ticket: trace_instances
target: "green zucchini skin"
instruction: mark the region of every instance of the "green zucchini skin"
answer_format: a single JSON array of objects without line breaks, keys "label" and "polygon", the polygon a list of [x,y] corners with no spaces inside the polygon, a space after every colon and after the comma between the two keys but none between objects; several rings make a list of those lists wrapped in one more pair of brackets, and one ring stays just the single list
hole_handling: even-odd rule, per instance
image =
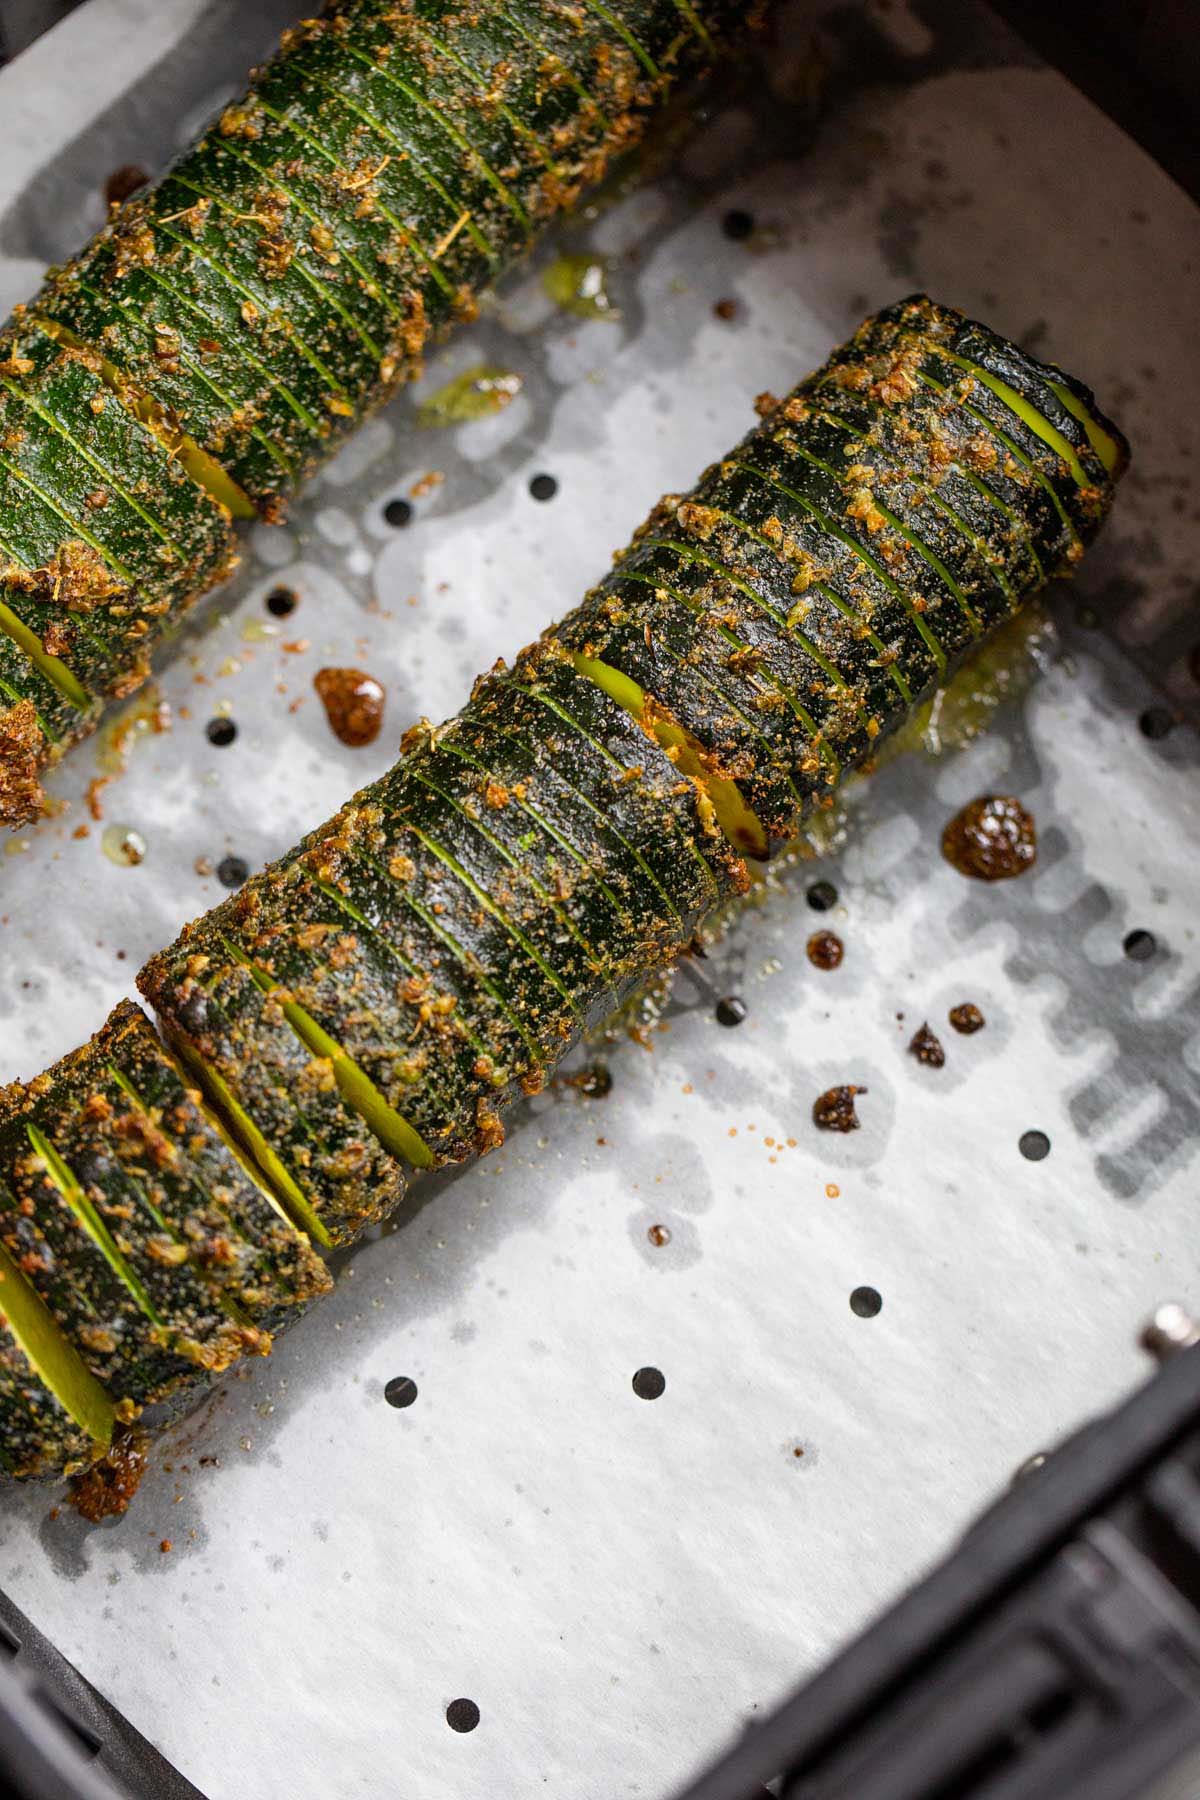
[{"label": "green zucchini skin", "polygon": [[90,1108],[91,1152],[119,1165],[173,1238],[187,1248],[189,1269],[252,1329],[244,1344],[235,1338],[233,1348],[266,1352],[271,1337],[331,1285],[328,1271],[303,1234],[284,1219],[275,1204],[226,1143],[139,1007],[122,1001],[89,1046],[89,1061],[110,1078],[98,1092],[108,1104]]},{"label": "green zucchini skin", "polygon": [[[86,1467],[94,1458],[96,1448],[34,1371],[20,1349],[3,1328],[3,1313],[0,1305],[0,1468],[12,1478],[48,1477]],[[0,1301],[4,1293],[0,1282]]]},{"label": "green zucchini skin", "polygon": [[[311,1053],[289,1025],[278,996],[266,993],[247,968],[231,954],[230,943],[238,944],[243,914],[232,908],[187,927],[175,946],[153,958],[139,978],[142,991],[160,1016],[169,1044],[178,1048],[199,1084],[210,1070],[222,1086],[205,1097],[221,1113],[223,1092],[233,1095],[300,1192],[310,1201],[331,1243],[396,1207],[405,1192],[404,1174],[340,1097],[330,1061]],[[224,1118],[234,1136],[240,1135],[237,1119]]]},{"label": "green zucchini skin", "polygon": [[41,331],[29,330],[0,342],[0,455],[7,467],[46,496],[62,513],[61,533],[95,543],[110,572],[133,592],[119,610],[120,629],[164,630],[193,597],[227,574],[234,554],[229,514],[196,488],[165,445],[104,386],[95,352],[61,347]]},{"label": "green zucchini skin", "polygon": [[93,1239],[82,1228],[30,1144],[25,1128],[30,1119],[26,1094],[9,1089],[0,1096],[5,1115],[0,1132],[0,1241],[89,1369],[114,1398],[140,1407],[164,1398],[197,1373],[196,1366],[167,1345],[164,1332],[147,1317]]}]

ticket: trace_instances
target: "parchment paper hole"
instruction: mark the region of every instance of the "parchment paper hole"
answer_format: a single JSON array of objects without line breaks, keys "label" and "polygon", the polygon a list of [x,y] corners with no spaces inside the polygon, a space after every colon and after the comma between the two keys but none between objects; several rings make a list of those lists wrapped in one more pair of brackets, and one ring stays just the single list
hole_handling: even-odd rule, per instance
[{"label": "parchment paper hole", "polygon": [[405,1408],[412,1405],[418,1394],[417,1384],[410,1377],[398,1376],[388,1381],[384,1389],[384,1397],[388,1404],[397,1408]]},{"label": "parchment paper hole", "polygon": [[461,1733],[473,1732],[480,1722],[480,1709],[474,1701],[468,1698],[456,1698],[446,1708],[446,1719],[452,1730]]},{"label": "parchment paper hole", "polygon": [[870,1286],[863,1285],[854,1289],[850,1296],[850,1308],[859,1318],[872,1318],[878,1315],[883,1305],[882,1297],[877,1290]]},{"label": "parchment paper hole", "polygon": [[1124,938],[1122,946],[1125,956],[1131,960],[1142,962],[1150,960],[1155,954],[1157,947],[1157,940],[1152,932],[1139,928],[1129,932]]},{"label": "parchment paper hole", "polygon": [[665,1378],[661,1371],[651,1365],[638,1369],[633,1377],[632,1384],[635,1394],[645,1400],[655,1400],[663,1394],[666,1384]]},{"label": "parchment paper hole", "polygon": [[1051,1144],[1048,1135],[1039,1129],[1029,1129],[1021,1135],[1018,1145],[1021,1155],[1027,1160],[1035,1162],[1045,1159],[1050,1153]]}]

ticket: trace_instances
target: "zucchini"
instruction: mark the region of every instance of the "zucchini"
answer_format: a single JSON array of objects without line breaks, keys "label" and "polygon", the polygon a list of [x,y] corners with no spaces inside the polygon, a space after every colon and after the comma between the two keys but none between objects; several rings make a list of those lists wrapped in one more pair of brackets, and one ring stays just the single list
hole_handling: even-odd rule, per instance
[{"label": "zucchini", "polygon": [[[546,10],[519,1],[463,10],[445,0],[351,0],[285,33],[280,52],[154,186],[140,190],[14,320],[0,351],[0,554],[23,578],[16,620],[23,651],[78,714],[60,724],[31,690],[39,740],[29,751],[31,684],[16,653],[5,651],[0,822],[25,823],[39,808],[38,768],[93,725],[101,700],[130,692],[145,679],[153,647],[184,607],[232,565],[229,516],[280,519],[286,498],[398,384],[418,374],[429,334],[474,311],[478,294],[526,249],[547,220],[600,180],[612,158],[632,145],[673,84],[708,69],[747,25],[733,0],[577,0]],[[64,585],[105,586],[102,609],[84,619],[78,594],[60,610]]]},{"label": "zucchini", "polygon": [[[1086,394],[1062,377],[1052,411],[1044,371],[1007,349],[991,358],[1002,381],[1073,447],[1050,474],[1053,443],[995,385],[981,384],[1041,451],[980,454],[997,433],[959,388],[941,395],[923,376],[968,349],[981,369],[992,349],[957,316],[922,302],[888,310],[783,402],[687,495],[662,501],[604,580],[509,667],[496,665],[455,720],[409,731],[397,765],[148,964],[137,979],[218,1121],[254,1163],[277,1208],[264,1212],[252,1188],[217,1186],[219,1143],[135,1009],[121,1013],[91,1047],[5,1099],[0,1124],[0,1244],[53,1325],[111,1397],[140,1404],[194,1383],[320,1287],[301,1234],[337,1246],[385,1215],[405,1191],[407,1174],[502,1142],[505,1105],[539,1088],[568,1046],[674,955],[748,880],[742,852],[769,855],[952,669],[1091,533],[1113,497],[1124,442]],[[5,1392],[0,1366],[0,1419],[12,1419],[13,1467],[26,1462],[26,1402]],[[225,1232],[246,1250],[225,1282],[203,1247]],[[153,1245],[163,1237],[180,1252],[174,1282],[152,1269]],[[268,1296],[254,1309],[254,1253],[266,1257]],[[38,1374],[78,1424],[81,1419],[35,1359]],[[53,1439],[42,1460],[67,1457],[69,1441]]]}]

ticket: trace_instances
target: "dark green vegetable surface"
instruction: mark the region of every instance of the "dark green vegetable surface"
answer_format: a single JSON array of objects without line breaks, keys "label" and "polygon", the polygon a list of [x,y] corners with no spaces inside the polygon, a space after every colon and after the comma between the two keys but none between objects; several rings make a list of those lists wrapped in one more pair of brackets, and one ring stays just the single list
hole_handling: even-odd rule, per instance
[{"label": "dark green vegetable surface", "polygon": [[881,312],[783,401],[760,397],[758,425],[686,495],[663,499],[603,580],[537,642],[483,677],[456,719],[410,730],[396,766],[154,958],[138,978],[172,1048],[169,1053],[135,1007],[121,1007],[93,1043],[36,1081],[0,1095],[0,1305],[8,1282],[12,1341],[0,1365],[0,1450],[16,1473],[59,1469],[87,1457],[118,1421],[254,1351],[325,1282],[309,1243],[337,1248],[395,1208],[412,1173],[489,1150],[503,1140],[505,1107],[542,1087],[566,1050],[690,941],[707,916],[747,885],[746,856],[767,857],[1050,575],[1070,573],[1108,510],[1128,451],[1086,388],[920,296]]},{"label": "dark green vegetable surface", "polygon": [[[707,71],[744,37],[759,13],[724,0],[563,0],[546,9],[518,0],[460,10],[448,0],[343,0],[286,33],[280,52],[161,179],[120,207],[97,238],[48,280],[0,340],[0,580],[10,562],[25,583],[16,618],[0,609],[0,823],[24,825],[43,809],[38,772],[93,726],[103,700],[129,692],[146,678],[150,654],[184,608],[232,565],[231,518],[281,518],[287,495],[401,384],[417,375],[430,338],[475,311],[478,296],[522,256],[548,221],[596,184],[677,84]],[[58,687],[67,708],[49,706],[21,656]]]}]

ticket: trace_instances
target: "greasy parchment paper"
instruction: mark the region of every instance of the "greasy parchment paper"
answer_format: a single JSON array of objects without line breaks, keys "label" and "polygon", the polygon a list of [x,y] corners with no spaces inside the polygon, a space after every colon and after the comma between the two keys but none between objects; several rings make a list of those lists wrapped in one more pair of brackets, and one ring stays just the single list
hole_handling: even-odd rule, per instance
[{"label": "greasy parchment paper", "polygon": [[[407,723],[460,705],[473,674],[570,605],[664,488],[681,488],[745,429],[754,393],[789,386],[869,309],[917,286],[980,314],[1091,380],[1128,429],[1138,455],[1107,536],[1053,610],[1058,632],[1036,674],[967,750],[900,759],[852,793],[834,850],[791,874],[677,982],[651,1047],[612,1046],[608,1098],[559,1089],[530,1104],[501,1152],[414,1197],[403,1229],[361,1249],[330,1300],[167,1440],[129,1518],[92,1529],[36,1491],[0,1501],[0,1582],[59,1646],[213,1800],[270,1800],[281,1794],[481,1800],[553,1791],[585,1800],[664,1795],[915,1575],[1023,1460],[1138,1379],[1137,1323],[1166,1294],[1199,1301],[1194,1153],[1200,1069],[1196,741],[1185,725],[1154,741],[1137,728],[1155,676],[1183,711],[1198,695],[1186,662],[1195,641],[1198,215],[1136,147],[972,5],[833,15],[814,64],[800,15],[772,61],[776,92],[710,117],[669,172],[568,230],[559,245],[607,254],[617,319],[578,321],[549,305],[533,265],[312,488],[287,527],[253,533],[242,574],[160,672],[173,729],[139,738],[101,804],[148,845],[140,867],[114,867],[83,801],[100,752],[85,746],[54,777],[65,810],[0,857],[0,1075],[31,1075],[95,1027],[144,957],[222,892],[194,864],[236,853],[258,866],[386,766]],[[290,5],[95,0],[0,77],[0,300],[14,301],[99,218],[98,182],[118,162],[159,163],[265,46]],[[940,826],[961,801],[988,789],[1018,793],[1038,818],[1042,855],[1031,878],[977,889],[939,859]],[[501,415],[448,431],[417,430],[414,405],[454,373],[486,359],[523,375],[523,392]],[[310,686],[328,663],[363,666],[389,689],[385,735],[368,751],[336,744]],[[857,1135],[822,1137],[810,1124],[812,1098],[839,1080],[866,1085]],[[818,923],[845,938],[842,969],[820,975],[802,953]],[[947,1043],[945,1069],[919,1067],[904,1046],[926,1017]],[[266,638],[263,594],[278,581],[298,590],[299,609]],[[434,471],[407,530],[387,527],[381,509]],[[949,1005],[978,1003],[987,1029],[967,1040],[945,1026]],[[455,1735],[443,1713],[458,1695],[479,1704],[479,1729]],[[819,918],[804,901],[817,874],[838,886],[838,909]],[[203,725],[226,710],[240,729],[230,748],[209,746]],[[729,992],[745,998],[746,1023],[723,1030],[713,1004]],[[630,1380],[646,1364],[665,1374],[662,1398],[640,1400]],[[755,214],[749,244],[721,234],[728,206]],[[862,1284],[883,1296],[877,1318],[856,1317],[847,1299]],[[807,128],[816,66],[827,114],[814,148]],[[1134,928],[1155,934],[1149,962],[1121,954]],[[412,1407],[384,1404],[393,1376],[417,1382]],[[1017,1150],[1031,1128],[1051,1140],[1040,1163]],[[560,482],[552,504],[529,497],[539,470]]]}]

